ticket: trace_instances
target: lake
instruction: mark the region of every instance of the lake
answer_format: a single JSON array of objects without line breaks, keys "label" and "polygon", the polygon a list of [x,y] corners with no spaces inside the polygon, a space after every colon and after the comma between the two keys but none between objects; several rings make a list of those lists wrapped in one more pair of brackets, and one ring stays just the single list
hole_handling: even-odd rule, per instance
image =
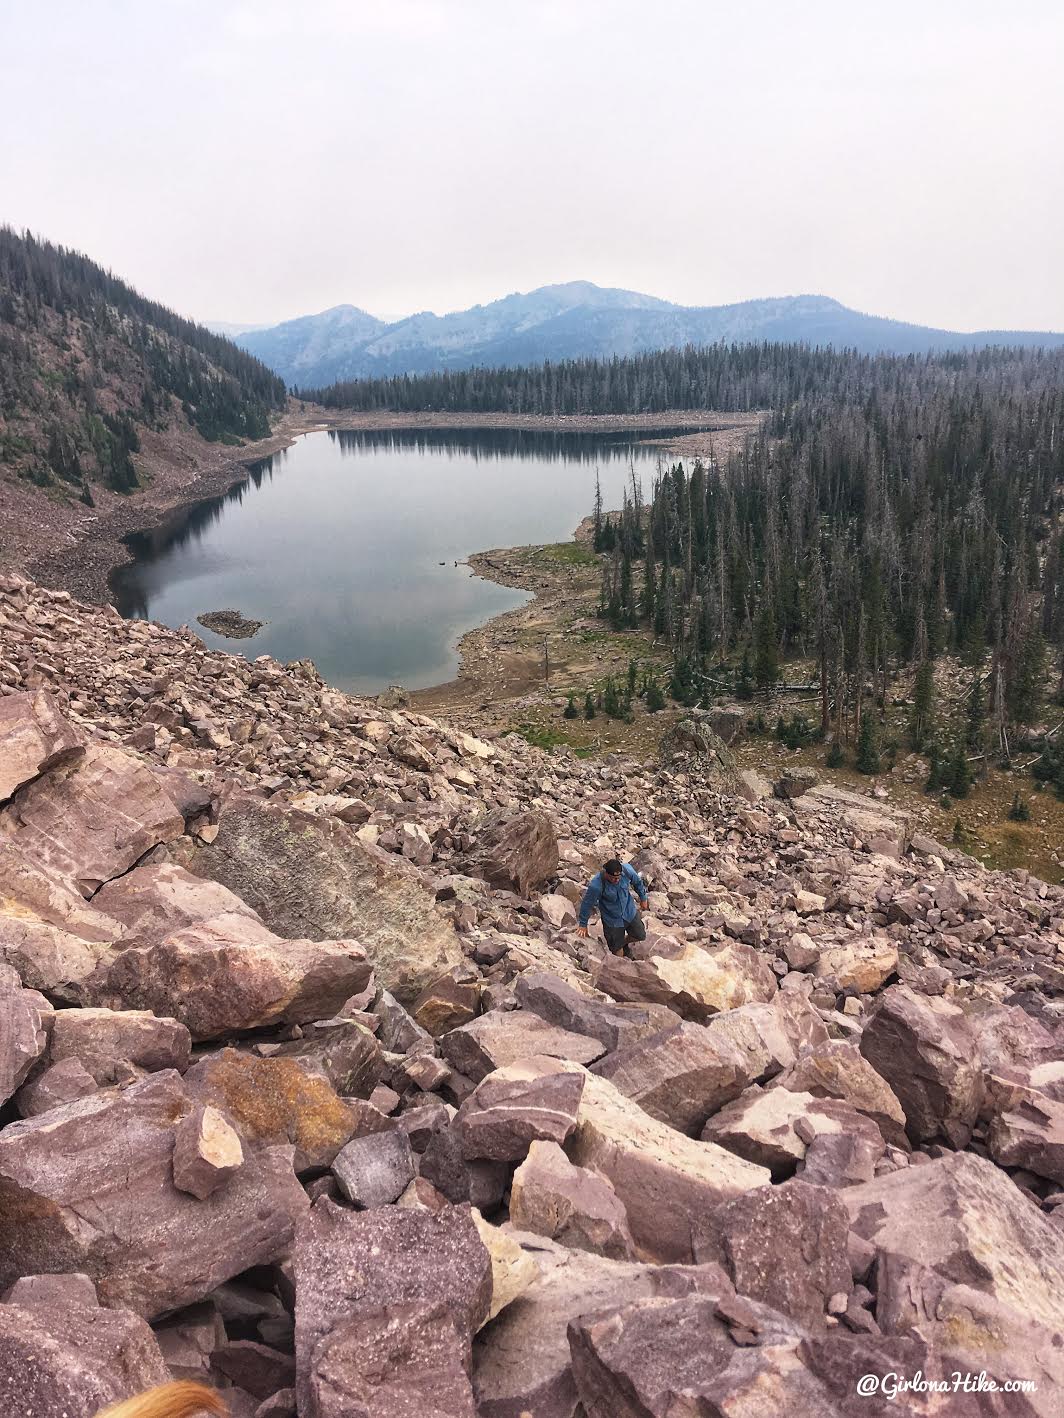
[{"label": "lake", "polygon": [[[248,479],[227,495],[194,505],[162,528],[128,539],[135,560],[112,578],[116,603],[122,615],[191,627],[208,646],[248,655],[268,654],[281,661],[310,658],[328,683],[351,692],[376,693],[392,683],[418,689],[453,679],[458,667],[457,642],[466,631],[530,600],[529,594],[476,578],[462,562],[472,553],[498,547],[568,541],[581,519],[592,512],[597,472],[606,508],[618,507],[633,470],[649,494],[660,452],[637,443],[637,429],[614,435],[495,430],[414,430],[398,432],[317,432],[302,436],[291,448],[250,466]],[[266,624],[253,638],[224,639],[196,623],[199,614],[229,607]]]}]

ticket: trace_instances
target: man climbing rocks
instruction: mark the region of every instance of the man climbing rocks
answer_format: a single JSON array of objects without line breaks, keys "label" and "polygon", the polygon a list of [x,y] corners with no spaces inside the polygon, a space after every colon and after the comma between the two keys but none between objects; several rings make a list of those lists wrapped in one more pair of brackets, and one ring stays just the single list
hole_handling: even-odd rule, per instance
[{"label": "man climbing rocks", "polygon": [[[589,884],[580,905],[578,934],[585,938],[588,934],[588,924],[592,911],[598,909],[606,942],[611,953],[629,955],[628,942],[646,940],[646,928],[639,914],[647,903],[647,892],[641,876],[629,865],[613,858],[605,863]],[[633,888],[638,899],[632,899]]]}]

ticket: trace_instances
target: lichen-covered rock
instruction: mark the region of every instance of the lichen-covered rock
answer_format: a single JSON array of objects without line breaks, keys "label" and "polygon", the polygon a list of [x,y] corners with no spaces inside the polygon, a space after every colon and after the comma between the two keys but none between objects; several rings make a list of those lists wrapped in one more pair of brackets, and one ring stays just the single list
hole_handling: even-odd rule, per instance
[{"label": "lichen-covered rock", "polygon": [[184,1077],[190,1095],[217,1108],[230,1120],[249,1149],[289,1143],[295,1148],[295,1166],[298,1171],[328,1166],[359,1126],[359,1115],[354,1105],[339,1097],[326,1077],[303,1068],[296,1060],[281,1057],[261,1058],[229,1048],[194,1065]]},{"label": "lichen-covered rock", "polygon": [[451,924],[438,909],[416,870],[402,859],[363,842],[351,828],[340,821],[236,795],[224,801],[216,841],[195,856],[191,869],[228,887],[257,912],[269,928],[286,937],[319,940],[355,938],[364,946],[379,983],[406,1004],[431,982],[463,959],[460,943]]}]

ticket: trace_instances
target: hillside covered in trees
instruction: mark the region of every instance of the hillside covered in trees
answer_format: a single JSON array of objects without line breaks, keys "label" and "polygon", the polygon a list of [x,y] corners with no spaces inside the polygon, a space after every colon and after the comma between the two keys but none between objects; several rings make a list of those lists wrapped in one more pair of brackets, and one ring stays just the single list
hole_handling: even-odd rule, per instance
[{"label": "hillside covered in trees", "polygon": [[[937,359],[848,359],[775,355],[775,408],[759,435],[723,466],[675,465],[660,475],[645,507],[636,487],[618,519],[596,510],[596,546],[605,552],[602,609],[618,627],[647,623],[674,651],[673,693],[686,702],[774,687],[788,656],[815,663],[820,706],[818,731],[857,745],[859,768],[878,759],[873,708],[886,703],[888,684],[902,674],[914,688],[910,741],[964,786],[960,761],[1001,750],[1043,720],[1047,694],[1064,698],[1064,355],[1003,350]],[[956,702],[935,707],[933,661],[947,653],[968,669],[956,678]],[[935,732],[935,723],[948,723],[948,740]]]},{"label": "hillside covered in trees", "polygon": [[133,490],[141,482],[136,459],[144,430],[172,431],[193,429],[205,440],[233,442],[261,438],[269,434],[269,412],[284,407],[284,383],[261,363],[229,341],[147,299],[84,256],[4,227],[0,229],[0,466],[39,485],[65,487],[91,502],[93,480],[121,493]]}]

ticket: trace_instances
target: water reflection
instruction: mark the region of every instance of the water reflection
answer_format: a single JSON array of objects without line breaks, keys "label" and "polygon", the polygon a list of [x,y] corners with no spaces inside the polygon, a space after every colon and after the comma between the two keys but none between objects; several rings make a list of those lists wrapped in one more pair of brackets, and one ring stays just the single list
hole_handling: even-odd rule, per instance
[{"label": "water reflection", "polygon": [[[610,435],[501,430],[413,430],[318,432],[249,467],[246,480],[225,494],[189,507],[156,531],[128,538],[134,561],[112,578],[116,604],[123,615],[191,625],[207,644],[252,657],[266,652],[283,661],[311,657],[328,682],[343,688],[371,693],[396,680],[414,688],[452,678],[457,668],[456,642],[464,631],[530,599],[525,593],[476,579],[463,563],[470,553],[495,547],[566,540],[592,506],[596,474],[607,506],[618,506],[632,470],[649,484],[658,458],[657,449],[638,445],[639,431]],[[194,623],[205,611],[232,608],[268,624],[250,640],[228,641]]]}]

